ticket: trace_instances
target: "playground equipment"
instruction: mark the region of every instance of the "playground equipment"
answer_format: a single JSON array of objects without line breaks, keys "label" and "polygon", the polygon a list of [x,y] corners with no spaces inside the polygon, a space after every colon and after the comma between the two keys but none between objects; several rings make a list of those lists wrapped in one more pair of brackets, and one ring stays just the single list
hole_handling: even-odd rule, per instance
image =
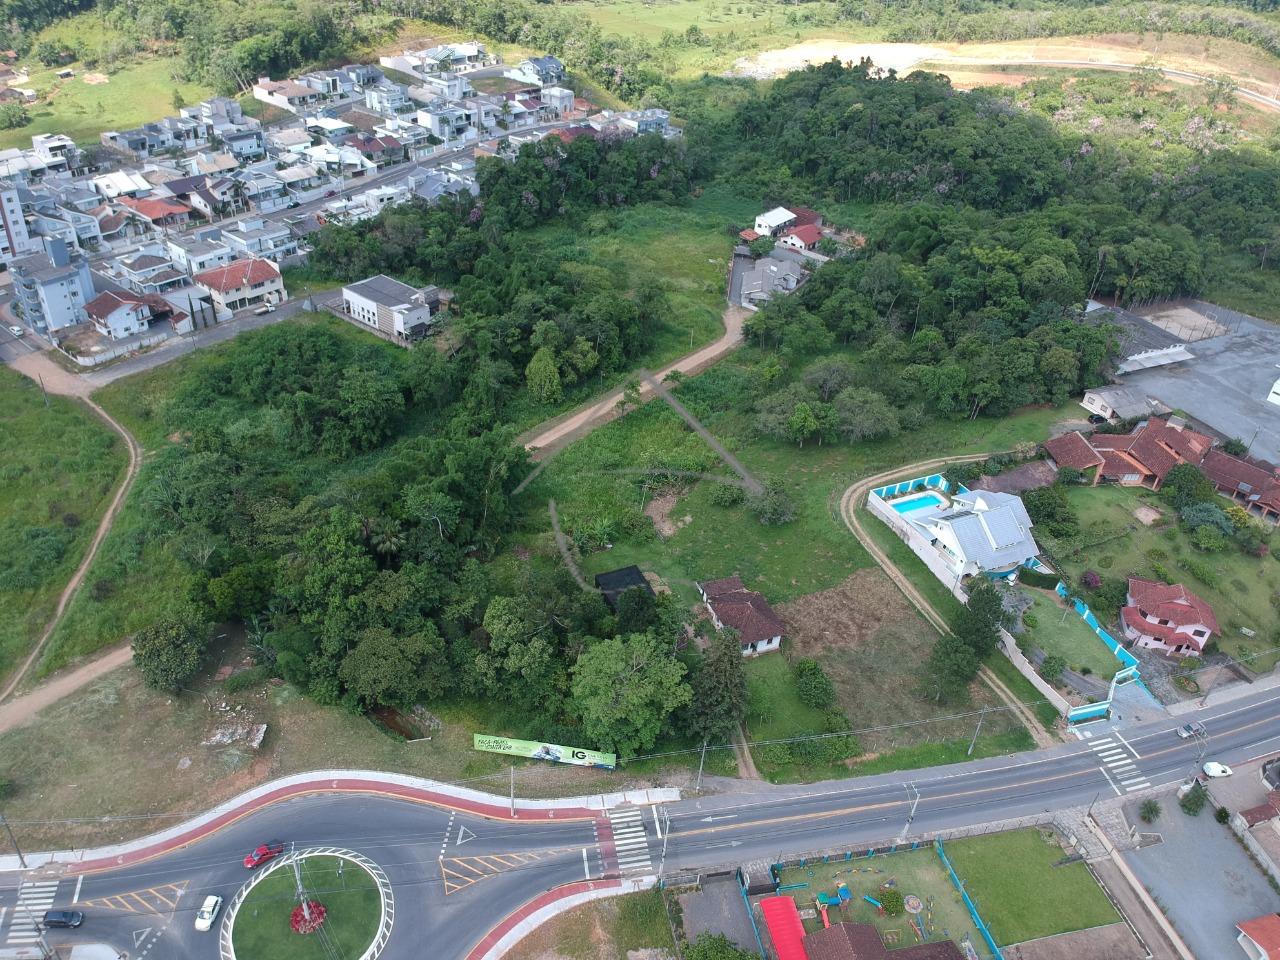
[{"label": "playground equipment", "polygon": [[877,908],[879,912],[883,913],[883,907],[880,901],[869,895],[863,895],[863,899]]},{"label": "playground equipment", "polygon": [[830,927],[830,922],[827,911],[827,905],[820,900],[817,903],[817,908],[821,916],[824,928],[825,929]]}]

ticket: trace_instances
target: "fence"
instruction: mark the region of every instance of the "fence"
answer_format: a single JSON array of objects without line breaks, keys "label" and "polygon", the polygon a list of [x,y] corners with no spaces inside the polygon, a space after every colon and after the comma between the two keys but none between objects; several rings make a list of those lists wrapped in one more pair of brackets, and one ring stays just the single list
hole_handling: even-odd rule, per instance
[{"label": "fence", "polygon": [[[1270,854],[1252,834],[1246,822],[1238,811],[1231,816],[1229,823],[1231,829],[1258,864],[1274,883],[1280,883],[1280,869]],[[1273,821],[1267,824],[1267,829],[1274,829]]]},{"label": "fence", "polygon": [[1075,610],[1121,664],[1121,668],[1113,675],[1106,700],[1071,709],[1067,714],[1068,723],[1076,723],[1099,719],[1109,713],[1117,686],[1135,682],[1154,702],[1155,698],[1141,681],[1137,658],[1123,647],[1101,625],[1089,607],[1080,599],[1070,597],[1068,589],[1060,580],[1055,590],[1060,597],[1072,603]]},{"label": "fence", "polygon": [[1030,682],[1041,695],[1062,715],[1067,716],[1072,709],[1069,702],[1050,684],[1042,677],[1017,645],[1015,638],[1006,630],[1001,627],[1000,634],[1001,650],[1021,675]]},{"label": "fence", "polygon": [[996,960],[1003,960],[1003,955],[966,890],[963,882],[958,878],[950,861],[945,852],[943,839],[939,837],[935,841],[935,850],[944,865],[953,884],[960,893],[974,923]]},{"label": "fence", "polygon": [[56,345],[58,350],[75,364],[82,367],[94,367],[169,339],[170,334],[166,332],[146,335],[129,343],[111,347],[97,353],[85,355],[71,354],[60,345]]}]

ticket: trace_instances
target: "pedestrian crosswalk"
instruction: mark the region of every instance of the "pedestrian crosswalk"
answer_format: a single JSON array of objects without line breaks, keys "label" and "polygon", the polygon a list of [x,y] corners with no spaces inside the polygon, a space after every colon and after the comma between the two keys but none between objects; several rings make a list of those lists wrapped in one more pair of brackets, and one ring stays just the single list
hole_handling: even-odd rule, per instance
[{"label": "pedestrian crosswalk", "polygon": [[40,939],[37,924],[42,918],[44,913],[51,908],[57,895],[58,880],[23,882],[19,888],[16,904],[11,911],[9,927],[4,940],[5,944],[17,946],[37,943]]},{"label": "pedestrian crosswalk", "polygon": [[1112,736],[1104,736],[1089,739],[1089,746],[1117,793],[1132,792],[1150,787],[1151,783],[1136,764],[1137,755],[1132,750]]},{"label": "pedestrian crosswalk", "polygon": [[615,857],[620,871],[624,874],[648,873],[652,870],[648,836],[642,808],[613,809],[607,812],[611,831]]}]

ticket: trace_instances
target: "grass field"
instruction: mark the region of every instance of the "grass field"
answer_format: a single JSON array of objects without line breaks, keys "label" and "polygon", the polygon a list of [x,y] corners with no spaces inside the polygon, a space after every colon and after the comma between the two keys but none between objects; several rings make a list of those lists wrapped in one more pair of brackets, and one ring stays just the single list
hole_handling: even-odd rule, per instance
[{"label": "grass field", "polygon": [[549,956],[573,960],[626,960],[632,951],[651,950],[661,951],[663,956],[676,954],[660,890],[653,889],[580,905],[536,928],[505,955],[512,960],[545,960]]},{"label": "grass field", "polygon": [[[1159,566],[1176,582],[1183,583],[1212,605],[1223,632],[1217,643],[1222,650],[1258,672],[1270,671],[1280,659],[1280,651],[1272,650],[1280,641],[1280,614],[1270,601],[1280,590],[1280,564],[1275,557],[1253,558],[1232,549],[1209,555],[1193,547],[1186,529],[1179,524],[1168,505],[1147,490],[1114,486],[1073,488],[1069,493],[1071,505],[1081,520],[1081,533],[1071,541],[1062,543],[1047,541],[1074,583],[1086,569],[1093,569],[1104,577],[1127,578],[1130,574],[1163,581]],[[1145,526],[1133,517],[1138,506],[1150,506],[1161,512],[1161,518],[1151,526]],[[1251,638],[1241,633],[1243,627],[1258,634]]]},{"label": "grass field", "polygon": [[378,930],[381,906],[376,883],[372,875],[354,863],[335,857],[308,857],[298,863],[305,889],[326,891],[315,896],[327,909],[323,927],[328,942],[315,935],[305,936],[295,933],[290,927],[291,912],[298,903],[293,872],[288,868],[278,869],[257,885],[242,904],[235,918],[232,934],[234,948],[238,956],[278,958],[282,960],[323,960],[335,956],[359,956],[369,946]]},{"label": "grass field", "polygon": [[82,145],[98,143],[98,133],[104,130],[128,128],[175,113],[173,94],[178,91],[186,103],[195,103],[211,95],[212,90],[200,84],[174,79],[179,63],[177,57],[147,56],[108,74],[108,83],[89,84],[85,80],[86,69],[80,64],[71,64],[75,76],[67,80],[57,80],[52,69],[33,73],[28,85],[40,93],[40,100],[27,106],[32,122],[22,128],[0,131],[0,148],[29,147],[33,135],[41,133],[63,133]]},{"label": "grass field", "polygon": [[946,843],[946,852],[997,943],[1002,946],[1116,922],[1121,919],[1082,861],[1058,865],[1065,854],[1056,838],[1043,836],[1038,829],[1023,830],[957,840]]},{"label": "grass field", "polygon": [[1034,599],[1031,611],[1037,622],[1037,627],[1027,630],[1019,639],[1043,650],[1046,654],[1060,656],[1066,661],[1068,668],[1078,672],[1084,667],[1100,679],[1107,680],[1119,669],[1120,663],[1105,645],[1073,609],[1056,604],[1045,591],[1024,587],[1023,592]]},{"label": "grass field", "polygon": [[[793,897],[800,908],[814,908],[817,893],[835,894],[839,883],[846,883],[852,898],[843,908],[828,908],[831,922],[870,923],[876,927],[889,950],[918,943],[917,936],[909,924],[909,915],[893,918],[881,915],[877,909],[861,898],[868,895],[874,898],[885,885],[892,884],[906,896],[918,896],[926,908],[918,917],[930,940],[949,939],[959,943],[967,939],[978,948],[982,943],[959,893],[952,884],[932,845],[920,849],[846,861],[833,859],[832,863],[813,862],[805,867],[792,867],[781,872],[781,885],[804,883],[806,888],[783,892]],[[808,933],[823,929],[819,918],[803,921]]]},{"label": "grass field", "polygon": [[0,500],[0,624],[0,677],[6,676],[37,639],[54,610],[58,595],[80,562],[127,460],[118,436],[76,400],[50,396],[47,407],[37,384],[6,368],[0,366],[0,447],[5,451],[0,466],[4,495]]}]

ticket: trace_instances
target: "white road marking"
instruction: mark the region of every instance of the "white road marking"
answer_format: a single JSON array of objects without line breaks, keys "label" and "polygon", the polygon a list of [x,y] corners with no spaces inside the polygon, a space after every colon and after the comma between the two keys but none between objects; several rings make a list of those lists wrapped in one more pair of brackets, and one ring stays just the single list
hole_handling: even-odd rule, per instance
[{"label": "white road marking", "polygon": [[83,873],[77,877],[75,889],[72,899],[72,903],[79,902],[81,888],[83,880]]},{"label": "white road marking", "polygon": [[1117,731],[1116,731],[1115,735],[1133,755],[1135,759],[1142,759],[1141,756],[1133,746]]},{"label": "white road marking", "polygon": [[1122,792],[1107,772],[1105,768],[1099,768],[1104,777],[1115,792],[1117,796],[1123,796]]},{"label": "white road marking", "polygon": [[587,881],[591,879],[591,874],[588,859],[587,848],[582,848],[582,856],[584,871],[584,877]]},{"label": "white road marking", "polygon": [[656,835],[658,839],[662,839],[663,835],[661,829],[658,811],[658,806],[654,805],[652,809],[654,823]]}]

